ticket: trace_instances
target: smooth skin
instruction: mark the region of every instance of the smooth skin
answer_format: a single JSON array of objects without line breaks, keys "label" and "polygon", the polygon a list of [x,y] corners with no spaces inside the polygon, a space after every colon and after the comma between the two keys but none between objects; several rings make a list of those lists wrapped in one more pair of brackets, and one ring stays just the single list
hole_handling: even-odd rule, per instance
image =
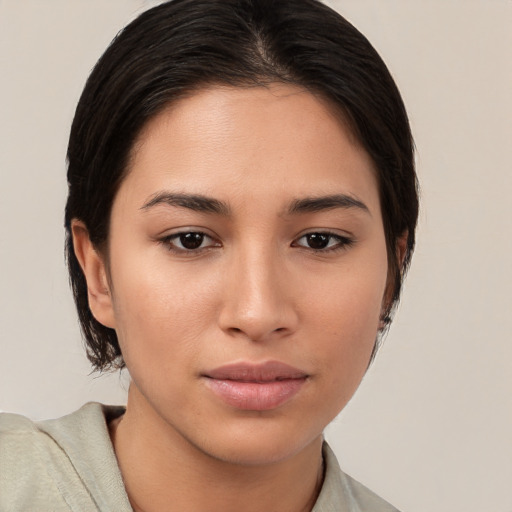
[{"label": "smooth skin", "polygon": [[[310,511],[322,485],[322,432],[352,397],[367,369],[387,294],[388,270],[386,248],[375,169],[370,158],[327,102],[300,88],[280,83],[264,87],[240,88],[208,87],[170,106],[147,124],[135,145],[127,175],[114,200],[107,251],[102,253],[92,248],[85,225],[76,219],[73,224],[75,250],[87,278],[91,311],[99,322],[116,330],[131,379],[126,413],[110,430],[130,501],[136,511]],[[299,392],[280,407],[262,411],[240,410],[220,400],[210,389],[204,375],[216,367],[233,363],[262,363],[279,360],[308,374]]]}]

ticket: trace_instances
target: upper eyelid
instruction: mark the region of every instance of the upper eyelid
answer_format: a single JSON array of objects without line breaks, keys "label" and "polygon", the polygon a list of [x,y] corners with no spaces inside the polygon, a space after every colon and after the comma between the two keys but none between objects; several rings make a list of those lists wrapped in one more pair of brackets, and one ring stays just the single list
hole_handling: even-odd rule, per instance
[{"label": "upper eyelid", "polygon": [[182,235],[193,233],[198,234],[204,235],[206,237],[210,238],[214,238],[213,236],[203,231],[197,230],[187,230],[183,231],[180,231],[168,234],[163,236],[162,238],[176,238]]},{"label": "upper eyelid", "polygon": [[[181,227],[179,228],[173,228],[177,231],[167,232],[170,230],[167,230],[156,238],[161,239],[165,239],[174,238],[187,233],[198,233],[216,240],[220,240],[220,237],[208,229],[201,227]],[[323,234],[339,238],[355,239],[355,237],[352,233],[345,231],[340,232],[334,229],[323,228],[313,228],[302,232],[294,237],[293,240],[297,240],[310,234]]]},{"label": "upper eyelid", "polygon": [[199,234],[215,242],[218,242],[218,238],[207,233],[203,231],[195,230],[184,230],[186,231],[181,231],[173,233],[168,234],[161,237],[160,236],[160,240],[164,241],[173,240],[178,238],[183,235],[191,233]]},{"label": "upper eyelid", "polygon": [[213,232],[209,229],[204,227],[194,226],[181,226],[174,228],[170,228],[163,231],[158,235],[154,238],[161,239],[169,238],[173,237],[188,233],[199,233],[214,239],[220,238]]},{"label": "upper eyelid", "polygon": [[355,235],[349,231],[343,230],[324,228],[311,228],[313,229],[308,229],[300,233],[295,239],[298,239],[304,236],[311,234],[323,234],[335,237],[351,239],[355,239]]},{"label": "upper eyelid", "polygon": [[324,235],[340,240],[353,241],[355,241],[354,237],[347,235],[340,234],[326,231],[312,231],[305,233],[295,238],[294,241],[296,241],[301,239],[309,235],[317,234]]},{"label": "upper eyelid", "polygon": [[[300,236],[296,237],[292,243],[292,245],[300,248],[319,253],[325,253],[334,252],[346,249],[352,246],[356,243],[355,237],[343,234],[335,233],[331,231],[321,230],[313,230],[305,233]],[[308,236],[313,234],[317,234],[326,235],[335,239],[336,239],[337,243],[332,246],[319,249],[314,249],[298,243],[301,239]]]},{"label": "upper eyelid", "polygon": [[[155,239],[162,241],[177,238],[181,235],[189,233],[198,233],[215,241],[220,242],[221,238],[215,233],[205,227],[193,226],[183,226],[181,227],[173,228],[165,231],[160,235],[156,236]],[[306,230],[301,232],[292,239],[292,242],[296,241],[310,234],[322,234],[341,239],[346,239],[354,242],[357,238],[350,232],[333,228],[309,228]]]},{"label": "upper eyelid", "polygon": [[[187,256],[198,256],[203,253],[222,246],[218,239],[198,230],[185,230],[159,237],[156,240],[158,244],[164,246],[166,250],[176,255]],[[182,235],[187,234],[188,233],[199,233],[211,241],[206,246],[193,249],[189,249],[177,246],[175,241]]]}]

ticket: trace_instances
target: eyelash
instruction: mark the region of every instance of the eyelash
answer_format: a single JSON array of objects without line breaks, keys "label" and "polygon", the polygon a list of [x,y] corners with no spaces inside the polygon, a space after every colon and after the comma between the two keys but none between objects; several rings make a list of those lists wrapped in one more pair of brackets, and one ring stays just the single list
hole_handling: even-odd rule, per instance
[{"label": "eyelash", "polygon": [[[203,232],[190,230],[191,231],[184,231],[176,233],[166,236],[158,241],[161,243],[171,252],[182,254],[188,254],[193,255],[215,247],[220,247],[220,243],[215,241],[215,239],[209,235]],[[179,239],[188,235],[198,235],[202,237],[201,246],[205,239],[212,240],[212,243],[205,247],[199,247],[194,249],[190,249],[183,247],[176,247],[174,244],[176,240],[181,240]],[[181,242],[183,246],[183,241],[181,241]]]},{"label": "eyelash", "polygon": [[[203,232],[190,230],[176,233],[167,236],[158,241],[171,252],[188,255],[195,255],[216,247],[220,247],[222,245],[209,235]],[[308,250],[319,254],[323,254],[341,251],[347,249],[355,243],[354,239],[334,233],[326,231],[314,231],[303,234],[292,242],[291,246]],[[207,238],[212,242],[205,247],[190,248],[182,247],[175,247],[174,242],[188,235],[201,236],[201,246]],[[328,244],[335,239],[335,244],[329,247],[320,248],[308,247],[298,243],[300,240],[312,236],[328,237]],[[183,239],[180,244],[183,245]]]},{"label": "eyelash", "polygon": [[[304,234],[293,242],[291,246],[300,247],[312,251],[319,254],[323,254],[341,251],[345,250],[352,246],[355,242],[354,239],[349,237],[327,231],[312,231]],[[333,239],[337,242],[333,246],[329,247],[322,248],[316,249],[312,247],[307,247],[303,245],[299,245],[298,241],[309,236],[313,236],[313,235],[325,237],[328,237],[330,244]]]}]

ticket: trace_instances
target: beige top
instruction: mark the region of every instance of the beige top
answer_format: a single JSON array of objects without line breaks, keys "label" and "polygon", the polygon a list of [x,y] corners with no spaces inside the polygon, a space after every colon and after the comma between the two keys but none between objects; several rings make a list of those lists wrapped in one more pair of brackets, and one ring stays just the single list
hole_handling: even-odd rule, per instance
[{"label": "beige top", "polygon": [[[124,412],[124,407],[106,406],[96,403],[88,403],[74,413],[59,419],[35,422],[16,414],[0,414],[0,512],[97,512],[132,512],[110,439],[107,426],[108,422]],[[397,512],[397,510],[356,481],[342,472],[331,449],[324,442],[325,479],[313,512]]]}]

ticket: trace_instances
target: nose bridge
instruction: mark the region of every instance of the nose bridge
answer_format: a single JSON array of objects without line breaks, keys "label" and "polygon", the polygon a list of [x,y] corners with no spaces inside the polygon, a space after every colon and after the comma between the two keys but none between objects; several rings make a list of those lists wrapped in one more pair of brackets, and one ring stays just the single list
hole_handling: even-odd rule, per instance
[{"label": "nose bridge", "polygon": [[220,319],[222,328],[233,333],[242,333],[252,340],[257,341],[276,333],[289,333],[295,328],[296,318],[292,302],[287,299],[289,296],[285,271],[285,264],[278,251],[267,239],[265,243],[256,243],[253,239],[250,243],[241,244],[239,250],[234,251],[231,259],[227,277],[229,284],[227,288]]}]

